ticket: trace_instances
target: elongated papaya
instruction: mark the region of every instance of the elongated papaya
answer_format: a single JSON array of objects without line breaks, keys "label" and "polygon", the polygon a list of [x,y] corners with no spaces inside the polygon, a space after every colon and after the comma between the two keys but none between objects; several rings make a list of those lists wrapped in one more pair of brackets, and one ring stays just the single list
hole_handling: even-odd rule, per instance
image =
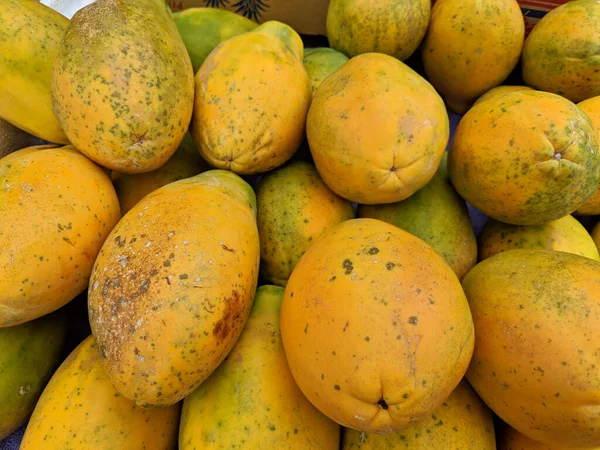
[{"label": "elongated papaya", "polygon": [[69,141],[53,111],[50,86],[53,64],[62,39],[70,21],[54,10],[35,0],[0,0],[0,117],[17,127],[31,134],[51,142],[65,144]]},{"label": "elongated papaya", "polygon": [[67,358],[52,377],[36,406],[25,432],[20,450],[63,450],[68,449],[89,450],[168,450],[176,448],[177,430],[179,419],[180,405],[174,405],[168,408],[159,408],[147,409],[141,408],[124,398],[116,391],[102,366],[101,357],[93,337],[89,336]]}]

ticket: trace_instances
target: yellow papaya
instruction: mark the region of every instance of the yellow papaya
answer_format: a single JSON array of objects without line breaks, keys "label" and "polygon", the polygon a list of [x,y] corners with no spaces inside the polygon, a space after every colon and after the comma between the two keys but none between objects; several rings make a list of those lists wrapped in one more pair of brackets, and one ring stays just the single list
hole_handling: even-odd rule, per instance
[{"label": "yellow papaya", "polygon": [[113,185],[104,171],[72,147],[39,146],[26,148],[10,154],[0,160],[0,206],[0,268],[0,327],[14,326],[44,315],[61,307],[87,288],[92,267],[103,242],[120,218],[119,204]]},{"label": "yellow papaya", "polygon": [[260,273],[266,280],[284,287],[293,269],[303,254],[323,232],[341,222],[354,218],[352,203],[339,197],[330,190],[321,179],[316,169],[312,164],[302,161],[295,161],[281,168],[268,173],[261,179],[256,188],[257,202],[257,219],[261,249],[261,258]]},{"label": "yellow papaya", "polygon": [[16,127],[4,120],[0,119],[0,158],[1,158],[15,151],[31,146],[42,145],[43,141]]},{"label": "yellow papaya", "polygon": [[12,433],[28,419],[49,379],[59,363],[65,341],[66,329],[66,315],[62,309],[56,312],[26,323],[12,327],[0,328],[0,441]]},{"label": "yellow papaya", "polygon": [[[506,426],[499,441],[498,450],[579,450],[575,447],[555,446],[546,444],[533,440],[512,428],[508,426]],[[600,447],[595,447],[591,448],[585,447],[589,450],[600,450]]]},{"label": "yellow papaya", "polygon": [[513,85],[501,85],[503,86],[498,86],[491,89],[486,92],[477,99],[472,105],[475,105],[481,102],[489,99],[497,95],[501,95],[506,93],[524,91],[533,89],[527,86]]},{"label": "yellow papaya", "polygon": [[63,450],[67,449],[88,450],[170,450],[176,449],[180,404],[165,408],[145,409],[137,406],[120,395],[113,386],[103,367],[100,354],[92,336],[89,336],[73,351],[54,374],[44,390],[27,426],[21,445],[20,450]]},{"label": "yellow papaya", "polygon": [[[600,144],[600,95],[595,97],[590,98],[579,103],[577,105],[590,119],[595,130],[598,143]],[[577,215],[600,215],[600,185],[594,195],[587,201],[583,205],[579,207],[575,213]]]},{"label": "yellow papaya", "polygon": [[342,53],[330,48],[309,48],[304,50],[304,56],[303,63],[309,77],[311,84],[313,94],[322,81],[338,69],[348,61],[348,58]]},{"label": "yellow papaya", "polygon": [[75,147],[95,162],[112,170],[125,173],[140,173],[154,170],[162,166],[173,154],[183,139],[190,123],[193,105],[193,71],[189,56],[173,21],[170,10],[164,0],[99,0],[78,10],[71,20],[55,61],[51,85],[54,110],[66,134]]},{"label": "yellow papaya", "polygon": [[54,10],[36,0],[0,0],[0,89],[0,117],[15,126],[35,136],[50,142],[65,144],[69,142],[53,110],[51,99],[51,78],[54,61],[59,50],[61,42],[69,24],[69,20]]},{"label": "yellow papaya", "polygon": [[339,450],[340,427],[317,410],[304,396],[296,384],[289,370],[281,341],[279,318],[284,288],[266,285],[257,289],[249,318],[240,337],[224,362],[184,401],[180,431],[179,446],[180,450],[241,448],[260,449]]},{"label": "yellow papaya", "polygon": [[192,392],[225,358],[239,336],[249,313],[257,284],[260,254],[256,221],[256,201],[252,188],[238,176],[229,171],[211,170],[196,176],[168,184],[149,194],[131,209],[116,226],[98,255],[90,281],[89,296],[89,310],[91,329],[102,355],[105,368],[116,388],[122,395],[142,406],[164,406],[174,404]]},{"label": "yellow papaya", "polygon": [[211,52],[196,75],[195,80],[196,92],[191,130],[194,141],[201,154],[212,166],[242,174],[252,174],[269,171],[285,163],[299,147],[304,135],[306,116],[311,98],[310,82],[302,63],[303,45],[299,35],[286,25],[271,20],[252,31],[225,41]]}]

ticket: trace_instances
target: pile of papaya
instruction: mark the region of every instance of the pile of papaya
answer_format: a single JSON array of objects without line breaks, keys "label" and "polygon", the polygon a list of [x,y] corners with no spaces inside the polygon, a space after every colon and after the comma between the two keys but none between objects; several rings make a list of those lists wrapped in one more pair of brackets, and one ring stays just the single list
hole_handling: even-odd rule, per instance
[{"label": "pile of papaya", "polygon": [[[96,0],[69,18],[35,0],[0,0],[0,441],[24,426],[21,450],[313,449],[328,450],[547,450],[600,449],[600,1],[572,0],[546,14],[526,37],[523,15],[516,0],[421,0],[331,0],[327,16],[327,46],[309,48],[306,38],[281,21],[257,22],[229,11],[201,6],[174,13],[164,0]],[[473,226],[475,213],[487,218],[481,230]],[[448,118],[455,113],[460,120],[454,131]]]}]

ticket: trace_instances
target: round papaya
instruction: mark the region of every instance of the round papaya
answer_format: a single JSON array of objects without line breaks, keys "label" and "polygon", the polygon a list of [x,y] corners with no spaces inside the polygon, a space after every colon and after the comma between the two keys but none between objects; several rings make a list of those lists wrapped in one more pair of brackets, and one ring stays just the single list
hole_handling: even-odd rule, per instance
[{"label": "round papaya", "polygon": [[497,95],[501,95],[506,93],[523,91],[530,90],[534,90],[528,86],[512,85],[501,85],[503,86],[498,86],[491,89],[486,92],[482,95],[475,101],[473,105],[475,105],[481,102],[491,98]]},{"label": "round papaya", "polygon": [[468,298],[475,326],[475,350],[466,378],[485,402],[501,419],[520,432],[535,440],[554,446],[589,448],[600,445],[600,381],[596,368],[600,366],[600,355],[597,350],[600,339],[600,262],[577,255],[544,249],[521,249],[502,252],[480,263],[463,278],[463,287]]},{"label": "round papaya", "polygon": [[321,83],[315,95],[309,111],[306,130],[311,152],[320,175],[331,190],[342,197],[361,204],[376,204],[397,202],[407,198],[430,181],[439,166],[449,138],[449,120],[443,101],[430,84],[405,64],[390,56],[371,53],[356,56]]},{"label": "round papaya", "polygon": [[72,147],[39,146],[26,148],[10,154],[0,160],[0,205],[4,205],[0,212],[0,298],[0,327],[14,326],[42,316],[61,307],[86,289],[94,261],[105,239],[121,217],[118,200],[110,178],[103,170]]},{"label": "round papaya", "polygon": [[[600,95],[585,100],[577,105],[583,112],[587,114],[591,121],[596,133],[597,141],[600,146]],[[577,209],[576,213],[574,214],[582,216],[593,215],[600,215],[600,185],[598,189],[590,199]]]},{"label": "round papaya", "polygon": [[405,429],[430,416],[447,398],[462,379],[470,360],[474,342],[472,318],[458,278],[442,257],[425,242],[398,228],[376,219],[353,219],[342,223],[325,232],[308,250],[295,267],[286,286],[281,313],[281,331],[284,348],[291,372],[303,393],[319,410],[342,426],[373,433],[389,433]]},{"label": "round papaya", "polygon": [[349,59],[345,55],[331,48],[310,48],[305,49],[303,63],[309,77],[311,84],[313,94],[322,81],[346,63]]},{"label": "round papaya", "polygon": [[488,216],[501,222],[517,225],[537,225],[569,215],[586,202],[596,191],[600,182],[600,158],[595,132],[589,117],[574,104],[556,94],[530,90],[498,95],[476,105],[465,114],[458,125],[448,157],[449,174],[453,184],[463,199]]}]

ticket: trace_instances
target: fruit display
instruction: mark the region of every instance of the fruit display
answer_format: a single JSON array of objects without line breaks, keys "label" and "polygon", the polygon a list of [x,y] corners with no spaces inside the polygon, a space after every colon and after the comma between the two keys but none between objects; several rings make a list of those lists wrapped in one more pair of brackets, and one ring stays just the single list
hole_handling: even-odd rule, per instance
[{"label": "fruit display", "polygon": [[118,0],[0,0],[0,450],[311,450],[600,450],[600,2],[593,0],[538,2],[511,0],[331,0],[317,8],[306,2],[309,25],[281,0]]}]

